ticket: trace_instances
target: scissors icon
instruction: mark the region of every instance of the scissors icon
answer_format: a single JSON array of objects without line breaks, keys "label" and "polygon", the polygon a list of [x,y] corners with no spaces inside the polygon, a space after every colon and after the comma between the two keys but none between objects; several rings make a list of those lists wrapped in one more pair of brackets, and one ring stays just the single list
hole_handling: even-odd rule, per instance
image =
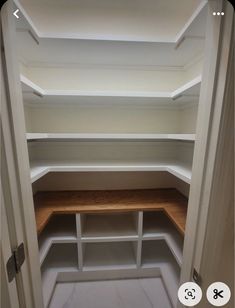
[{"label": "scissors icon", "polygon": [[213,291],[215,295],[213,297],[214,299],[218,299],[218,297],[223,298],[223,294],[222,296],[223,290],[219,291],[217,290],[219,289],[214,289]]}]

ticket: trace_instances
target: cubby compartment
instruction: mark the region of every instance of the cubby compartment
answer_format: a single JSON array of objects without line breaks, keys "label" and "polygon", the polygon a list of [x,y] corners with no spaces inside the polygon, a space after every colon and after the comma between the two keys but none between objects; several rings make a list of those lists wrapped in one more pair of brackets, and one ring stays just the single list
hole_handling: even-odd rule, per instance
[{"label": "cubby compartment", "polygon": [[157,267],[163,264],[173,263],[171,264],[175,265],[175,266],[177,277],[179,273],[179,267],[171,251],[168,246],[164,240],[147,240],[142,242],[142,267],[146,268],[149,267]]},{"label": "cubby compartment", "polygon": [[108,213],[96,214],[92,213],[88,214],[81,214],[81,229],[82,241],[103,241],[112,239],[113,240],[123,240],[138,239],[138,212],[128,212],[126,213]]},{"label": "cubby compartment", "polygon": [[132,269],[137,267],[137,249],[138,241],[132,241],[126,242],[116,242],[94,243],[82,243],[83,253],[83,270],[94,270],[127,269]]},{"label": "cubby compartment", "polygon": [[180,273],[180,267],[177,263],[172,253],[167,244],[164,240],[147,240],[142,242],[142,268],[156,268],[156,267],[160,268],[162,278],[167,290],[170,297],[173,302],[175,308],[176,306],[177,295],[176,296],[179,285]]},{"label": "cubby compartment", "polygon": [[172,221],[167,216],[163,211],[147,211],[143,213],[143,240],[165,240],[172,253],[177,261],[180,266],[182,262],[182,257],[184,237],[179,232]]},{"label": "cubby compartment", "polygon": [[78,270],[78,266],[77,245],[74,243],[69,243],[63,244],[53,244],[50,249],[41,268],[42,281],[43,291],[44,306],[47,307],[48,305],[56,283],[58,273],[65,272],[74,272]]},{"label": "cubby compartment", "polygon": [[52,216],[46,226],[40,234],[38,239],[39,243],[39,247],[40,263],[42,264],[44,261],[52,245],[58,243],[76,243],[77,239],[76,228],[76,222],[75,215],[68,214],[64,215],[53,215]]}]

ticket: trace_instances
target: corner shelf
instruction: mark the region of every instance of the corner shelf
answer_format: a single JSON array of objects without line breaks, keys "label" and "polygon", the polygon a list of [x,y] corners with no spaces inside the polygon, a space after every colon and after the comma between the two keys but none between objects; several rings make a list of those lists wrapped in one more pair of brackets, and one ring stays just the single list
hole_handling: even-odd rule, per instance
[{"label": "corner shelf", "polygon": [[36,194],[34,198],[37,229],[39,234],[45,227],[48,221],[53,214],[97,213],[104,213],[125,212],[136,211],[159,210],[164,211],[177,227],[181,234],[184,234],[187,209],[187,199],[174,189],[151,189],[147,190],[128,190],[106,191],[88,191],[42,192]]}]

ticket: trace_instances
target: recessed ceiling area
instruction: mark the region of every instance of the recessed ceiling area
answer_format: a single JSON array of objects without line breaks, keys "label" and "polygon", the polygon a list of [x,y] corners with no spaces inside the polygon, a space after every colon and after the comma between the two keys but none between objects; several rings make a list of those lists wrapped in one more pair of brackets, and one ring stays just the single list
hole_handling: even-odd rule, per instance
[{"label": "recessed ceiling area", "polygon": [[160,42],[175,41],[176,37],[190,18],[200,5],[205,1],[199,0],[117,0],[52,0],[48,1],[44,0],[15,0],[15,3],[25,10],[37,30],[39,36],[46,37],[99,39],[145,41],[156,41]]}]

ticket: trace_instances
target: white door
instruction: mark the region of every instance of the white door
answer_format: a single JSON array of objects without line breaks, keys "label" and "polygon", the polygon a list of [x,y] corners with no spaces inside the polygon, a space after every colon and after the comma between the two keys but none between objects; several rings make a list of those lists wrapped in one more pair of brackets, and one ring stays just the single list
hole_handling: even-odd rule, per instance
[{"label": "white door", "polygon": [[[10,283],[8,276],[6,265],[12,253],[12,249],[11,247],[8,229],[8,224],[5,209],[5,199],[3,194],[1,194],[1,236],[2,240],[1,245],[1,297],[1,307],[18,308],[22,307],[21,306],[19,301],[17,289],[16,281],[14,278]],[[1,190],[3,193],[3,190],[1,186]]]},{"label": "white door", "polygon": [[[187,221],[186,226],[183,265],[181,276],[181,283],[192,280],[194,271],[199,275],[194,275],[195,281],[202,285],[204,292],[206,287],[205,282],[208,278],[210,265],[214,264],[214,271],[218,272],[215,261],[216,258],[222,259],[224,251],[219,248],[219,241],[222,242],[221,235],[226,228],[226,215],[230,212],[232,188],[231,175],[227,169],[233,172],[233,162],[229,162],[231,167],[228,168],[228,157],[231,157],[231,145],[233,136],[231,115],[233,114],[233,90],[231,84],[234,82],[231,70],[234,64],[232,60],[233,50],[233,30],[234,10],[231,4],[226,0],[208,0],[208,10],[204,66],[199,103],[198,118],[192,175],[192,179],[189,200]],[[211,259],[205,257],[208,249],[208,238],[209,232],[214,239],[214,243],[210,245],[210,250],[217,254]],[[224,15],[214,15],[213,12],[224,12]],[[215,245],[217,240],[218,245]],[[207,255],[210,254],[208,250]]]},{"label": "white door", "polygon": [[[5,286],[9,296],[4,297],[5,302],[9,299],[14,308],[42,308],[43,306],[40,269],[39,262],[38,248],[31,182],[30,183],[29,164],[24,119],[24,113],[17,58],[15,52],[15,24],[13,12],[13,4],[12,0],[8,0],[3,6],[1,10],[1,28],[2,32],[1,41],[1,171],[2,193],[3,198],[2,206],[4,206],[2,220],[4,235],[5,235],[3,244],[1,248],[2,260],[5,276]],[[6,274],[6,263],[11,254],[20,244],[24,244],[25,256],[25,261],[13,281],[9,283]]]}]

